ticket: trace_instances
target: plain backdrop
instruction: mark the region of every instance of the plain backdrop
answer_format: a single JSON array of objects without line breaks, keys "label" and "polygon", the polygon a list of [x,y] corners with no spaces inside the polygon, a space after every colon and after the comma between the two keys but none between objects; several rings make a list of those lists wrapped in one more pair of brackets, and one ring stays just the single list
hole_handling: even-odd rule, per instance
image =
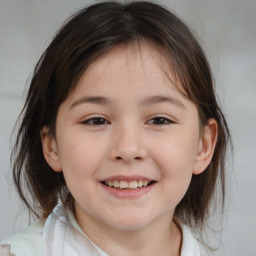
[{"label": "plain backdrop", "polygon": [[[217,236],[221,241],[216,255],[231,256],[256,256],[256,169],[255,165],[256,155],[256,0],[170,0],[168,1],[154,1],[166,5],[182,18],[197,34],[210,62],[215,77],[218,94],[232,133],[234,145],[234,164],[228,163],[228,200],[225,215],[223,221],[223,232]],[[0,0],[0,176],[0,199],[1,203],[0,218],[0,239],[27,225],[28,219],[21,206],[12,183],[10,164],[11,132],[24,102],[25,93],[28,87],[28,82],[31,77],[32,71],[38,59],[50,41],[56,30],[70,14],[84,6],[97,1],[67,0]]]}]

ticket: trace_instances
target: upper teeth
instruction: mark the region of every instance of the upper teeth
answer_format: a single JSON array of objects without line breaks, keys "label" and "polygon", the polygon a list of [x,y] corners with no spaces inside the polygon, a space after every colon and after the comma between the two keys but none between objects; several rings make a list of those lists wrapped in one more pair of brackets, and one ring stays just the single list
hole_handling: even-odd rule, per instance
[{"label": "upper teeth", "polygon": [[128,182],[129,181],[119,181],[115,180],[113,181],[107,181],[104,183],[108,186],[118,188],[127,188],[136,189],[138,187],[147,186],[150,182],[151,181],[136,180]]}]

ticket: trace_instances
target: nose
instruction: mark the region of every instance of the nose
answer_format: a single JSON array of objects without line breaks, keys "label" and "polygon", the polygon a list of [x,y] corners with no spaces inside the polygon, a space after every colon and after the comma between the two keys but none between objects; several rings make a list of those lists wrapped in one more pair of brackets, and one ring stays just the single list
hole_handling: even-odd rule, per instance
[{"label": "nose", "polygon": [[146,146],[144,145],[143,141],[143,137],[142,133],[138,131],[139,130],[131,127],[127,127],[114,132],[116,133],[112,136],[114,137],[112,147],[109,155],[111,160],[117,162],[122,162],[127,163],[138,162],[144,160],[147,156]]}]

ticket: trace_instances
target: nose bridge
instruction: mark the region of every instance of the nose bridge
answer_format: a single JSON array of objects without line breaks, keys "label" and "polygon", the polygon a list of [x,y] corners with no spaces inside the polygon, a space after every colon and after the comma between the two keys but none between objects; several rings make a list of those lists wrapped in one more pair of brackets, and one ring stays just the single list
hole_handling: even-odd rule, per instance
[{"label": "nose bridge", "polygon": [[111,152],[111,156],[112,160],[115,160],[129,162],[135,160],[141,160],[145,158],[146,156],[146,150],[145,146],[143,142],[143,134],[142,129],[139,125],[134,122],[126,122],[116,128],[114,136],[114,144]]}]

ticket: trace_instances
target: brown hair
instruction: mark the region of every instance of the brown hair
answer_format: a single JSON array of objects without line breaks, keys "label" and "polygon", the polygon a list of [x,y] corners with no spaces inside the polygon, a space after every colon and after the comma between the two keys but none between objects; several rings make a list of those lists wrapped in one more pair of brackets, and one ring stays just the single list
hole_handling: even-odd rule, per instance
[{"label": "brown hair", "polygon": [[210,205],[214,193],[219,183],[222,202],[224,203],[225,189],[225,161],[227,144],[230,138],[228,126],[216,99],[211,71],[206,58],[199,44],[187,26],[171,12],[159,5],[147,2],[135,2],[123,4],[115,2],[106,2],[93,5],[81,10],[68,20],[59,31],[36,65],[33,75],[25,104],[20,117],[21,121],[17,136],[16,144],[13,150],[13,176],[19,195],[30,211],[39,217],[46,217],[50,214],[60,198],[65,202],[73,198],[67,191],[65,181],[62,173],[53,171],[44,159],[40,137],[40,131],[43,126],[48,126],[54,135],[55,129],[55,123],[59,106],[68,96],[75,87],[81,75],[87,67],[105,53],[117,46],[144,42],[154,45],[162,50],[170,61],[172,71],[187,97],[197,105],[202,128],[210,118],[214,118],[218,124],[218,138],[214,154],[211,162],[207,169],[200,175],[193,175],[191,183],[184,197],[176,207],[175,216],[192,227],[202,227],[207,219]]}]

